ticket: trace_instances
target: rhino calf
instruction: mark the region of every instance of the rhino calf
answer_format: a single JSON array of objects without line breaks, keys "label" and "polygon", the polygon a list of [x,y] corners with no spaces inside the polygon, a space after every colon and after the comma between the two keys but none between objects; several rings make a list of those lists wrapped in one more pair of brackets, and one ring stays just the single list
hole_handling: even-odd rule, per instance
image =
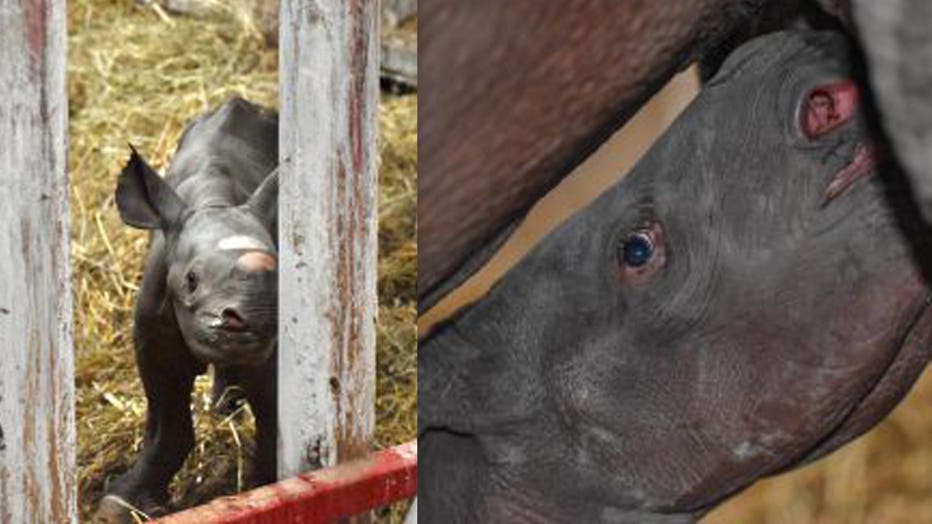
[{"label": "rhino calf", "polygon": [[845,37],[833,32],[787,31],[755,39],[739,48],[627,177],[553,232],[502,278],[487,295],[420,340],[418,353],[419,513],[422,522],[690,523],[756,480],[816,460],[873,427],[894,407],[927,365],[932,337],[932,292],[928,279],[931,231],[921,223],[902,177],[873,133]]},{"label": "rhino calf", "polygon": [[184,133],[164,181],[134,149],[119,179],[115,200],[125,224],[152,231],[151,244],[135,308],[134,323],[135,356],[147,397],[147,415],[143,450],[132,468],[110,484],[97,514],[104,522],[132,522],[129,506],[155,516],[167,512],[168,484],[194,445],[190,397],[195,377],[214,365],[217,383],[241,387],[256,416],[258,436],[254,480],[260,484],[274,480],[276,459],[277,241],[277,186],[278,115],[236,97],[215,110],[197,118]]}]

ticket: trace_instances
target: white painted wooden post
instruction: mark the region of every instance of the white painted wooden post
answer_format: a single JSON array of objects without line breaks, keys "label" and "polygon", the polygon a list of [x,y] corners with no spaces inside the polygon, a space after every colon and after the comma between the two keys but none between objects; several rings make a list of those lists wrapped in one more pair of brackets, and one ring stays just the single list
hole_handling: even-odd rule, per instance
[{"label": "white painted wooden post", "polygon": [[69,196],[66,165],[65,4],[64,0],[0,0],[0,523],[56,523],[77,522],[75,472],[74,381],[69,242]]},{"label": "white painted wooden post", "polygon": [[377,117],[379,65],[378,4],[377,0],[282,0],[281,8],[280,222],[279,421],[279,477],[287,477],[317,467],[331,465],[368,452],[374,423],[377,226]]}]

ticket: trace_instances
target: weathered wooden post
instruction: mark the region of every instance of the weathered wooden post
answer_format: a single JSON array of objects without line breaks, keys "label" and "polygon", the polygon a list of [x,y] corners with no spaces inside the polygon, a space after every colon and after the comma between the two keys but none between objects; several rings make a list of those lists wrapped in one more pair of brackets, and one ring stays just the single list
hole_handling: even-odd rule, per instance
[{"label": "weathered wooden post", "polygon": [[70,288],[69,215],[66,146],[67,104],[65,82],[65,3],[61,0],[0,0],[0,199],[0,523],[54,523],[77,522],[75,478],[75,444],[73,380],[72,300]]},{"label": "weathered wooden post", "polygon": [[377,161],[378,47],[378,2],[374,0],[283,0],[281,7],[280,209],[279,434],[279,478],[364,455],[368,450],[374,424],[377,227]]}]

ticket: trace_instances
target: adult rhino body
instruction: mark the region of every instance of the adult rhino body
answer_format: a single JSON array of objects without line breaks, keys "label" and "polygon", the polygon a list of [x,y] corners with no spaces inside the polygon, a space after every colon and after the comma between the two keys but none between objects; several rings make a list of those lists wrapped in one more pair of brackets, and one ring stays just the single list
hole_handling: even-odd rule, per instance
[{"label": "adult rhino body", "polygon": [[151,244],[134,312],[135,355],[147,398],[147,417],[143,450],[132,468],[110,484],[97,516],[107,522],[132,522],[129,505],[154,516],[167,511],[167,486],[194,444],[190,399],[194,378],[214,364],[219,385],[240,385],[256,416],[258,436],[254,478],[259,484],[273,480],[275,475],[276,417],[277,277],[277,175],[273,174],[278,160],[278,116],[237,97],[197,119],[186,129],[164,180],[134,151],[119,179],[115,200],[125,223],[152,231]]},{"label": "adult rhino body", "polygon": [[424,338],[419,348],[420,517],[425,522],[692,522],[718,503],[760,478],[820,457],[869,429],[896,405],[927,364],[932,325],[928,284],[921,268],[928,266],[928,237],[901,178],[875,148],[861,109],[844,38],[836,33],[781,32],[753,40],[735,51],[682,115],[624,180],[547,237],[482,299]]}]

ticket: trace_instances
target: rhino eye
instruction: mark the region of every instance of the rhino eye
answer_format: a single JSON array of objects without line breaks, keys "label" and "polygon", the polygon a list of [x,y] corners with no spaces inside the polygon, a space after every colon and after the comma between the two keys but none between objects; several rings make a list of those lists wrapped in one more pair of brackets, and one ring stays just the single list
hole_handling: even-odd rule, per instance
[{"label": "rhino eye", "polygon": [[641,267],[648,263],[653,255],[654,251],[654,247],[653,242],[648,234],[640,232],[632,235],[622,244],[620,256],[622,262],[625,266],[636,268]]},{"label": "rhino eye", "polygon": [[621,277],[625,281],[632,284],[640,284],[649,281],[658,271],[664,267],[666,260],[666,249],[662,226],[656,222],[652,222],[631,232],[619,243],[616,249],[617,267]]},{"label": "rhino eye", "polygon": [[192,293],[197,290],[198,282],[198,278],[197,274],[193,271],[188,271],[185,276],[185,285],[187,292]]}]

